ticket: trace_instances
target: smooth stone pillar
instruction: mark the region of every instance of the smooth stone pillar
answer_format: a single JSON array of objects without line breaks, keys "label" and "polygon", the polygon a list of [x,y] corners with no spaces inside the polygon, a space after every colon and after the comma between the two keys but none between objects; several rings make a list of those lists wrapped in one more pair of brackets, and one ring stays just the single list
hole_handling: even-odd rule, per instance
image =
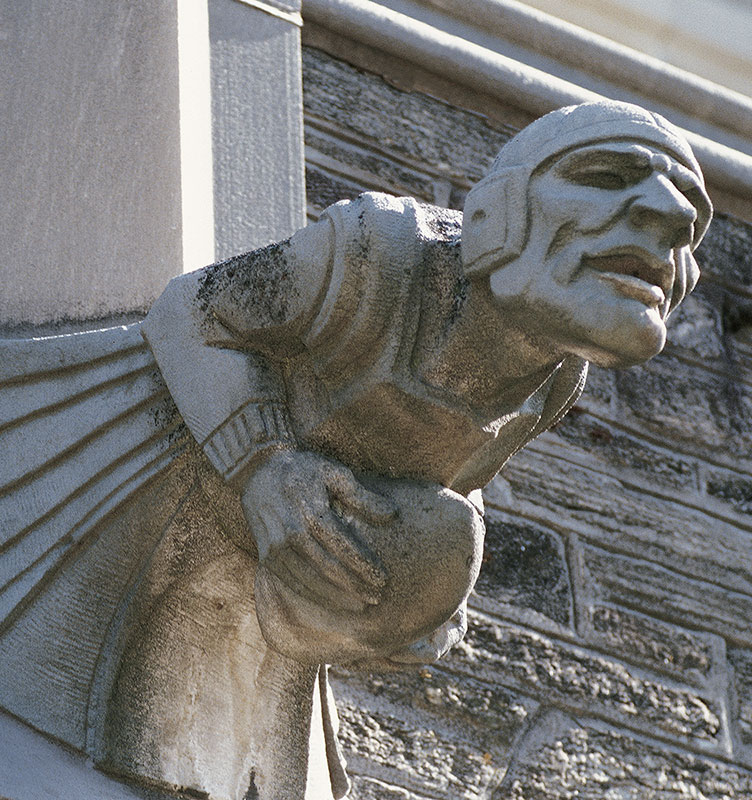
[{"label": "smooth stone pillar", "polygon": [[[208,26],[205,4],[183,0],[136,0],[126,3],[105,3],[89,0],[52,4],[38,0],[3,0],[0,19],[2,30],[0,101],[4,111],[0,139],[0,180],[5,194],[0,209],[0,322],[7,331],[17,325],[92,319],[146,311],[171,276],[183,271],[183,225],[180,94],[191,97],[190,128],[197,131],[196,118],[203,116],[209,131]],[[184,34],[195,73],[201,59],[207,61],[205,88],[179,86],[179,35]],[[200,262],[212,257],[210,200],[206,225],[194,214],[187,227],[196,241],[195,231],[203,229]],[[182,153],[194,167],[200,160],[209,165],[209,181],[188,188],[211,196],[210,141],[207,134],[203,155],[194,150]]]},{"label": "smooth stone pillar", "polygon": [[305,224],[305,202],[299,0],[266,2],[261,0],[210,0],[209,9],[211,56],[214,159],[216,258],[223,258],[286,238]]}]

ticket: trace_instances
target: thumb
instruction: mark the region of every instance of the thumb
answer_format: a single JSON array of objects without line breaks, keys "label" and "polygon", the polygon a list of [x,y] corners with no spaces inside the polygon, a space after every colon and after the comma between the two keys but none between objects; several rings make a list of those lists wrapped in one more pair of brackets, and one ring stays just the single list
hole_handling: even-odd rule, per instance
[{"label": "thumb", "polygon": [[456,615],[430,634],[409,645],[396,653],[390,654],[389,659],[397,663],[408,664],[433,663],[442,657],[464,638],[465,629],[464,625],[456,620]]}]

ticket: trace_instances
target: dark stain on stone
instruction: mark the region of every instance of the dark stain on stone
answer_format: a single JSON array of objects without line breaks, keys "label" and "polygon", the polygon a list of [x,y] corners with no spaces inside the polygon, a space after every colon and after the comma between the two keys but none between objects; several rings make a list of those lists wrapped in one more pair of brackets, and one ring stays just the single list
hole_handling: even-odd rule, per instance
[{"label": "dark stain on stone", "polygon": [[594,442],[610,443],[613,437],[610,431],[603,427],[598,425],[592,425],[588,432],[590,439]]},{"label": "dark stain on stone", "polygon": [[722,312],[722,323],[724,333],[733,335],[739,333],[743,328],[752,327],[752,301],[744,299],[737,295],[727,294],[724,300]]},{"label": "dark stain on stone", "polygon": [[570,623],[570,593],[568,572],[561,543],[554,533],[527,526],[486,519],[487,532],[483,564],[476,588],[478,593],[491,599],[498,599],[535,610],[562,624]]},{"label": "dark stain on stone", "polygon": [[252,770],[249,779],[249,785],[248,789],[243,798],[243,800],[258,800],[260,796],[255,780],[255,770]]},{"label": "dark stain on stone", "polygon": [[281,324],[287,319],[290,301],[297,294],[292,273],[292,265],[288,259],[289,239],[279,243],[273,243],[263,248],[239,255],[206,268],[200,282],[196,298],[199,308],[204,312],[221,312],[226,309],[233,309],[233,317],[248,321],[253,327]]}]

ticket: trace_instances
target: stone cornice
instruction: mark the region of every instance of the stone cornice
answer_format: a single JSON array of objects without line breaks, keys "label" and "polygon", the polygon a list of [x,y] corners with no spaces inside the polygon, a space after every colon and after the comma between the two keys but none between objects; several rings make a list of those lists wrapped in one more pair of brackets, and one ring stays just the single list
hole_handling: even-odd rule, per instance
[{"label": "stone cornice", "polygon": [[302,26],[302,18],[300,14],[300,0],[236,0],[236,1],[248,6],[262,11],[271,15],[289,22],[299,27]]},{"label": "stone cornice", "polygon": [[[527,45],[551,51],[562,62],[576,59],[596,70],[611,56],[605,40],[533,11],[523,14],[519,5],[505,0],[468,0],[467,5],[440,0],[422,0],[421,4],[404,0],[303,0],[303,18],[334,33],[408,61],[456,83],[463,84],[537,116],[564,105],[609,97],[635,102],[664,114],[683,128],[705,172],[708,182],[719,190],[745,198],[752,189],[752,137],[748,133],[752,112],[752,101],[742,95],[718,87],[718,96],[712,96],[714,84],[614,44],[614,65],[603,70],[614,79],[623,70],[625,78],[621,86],[600,81],[597,91],[587,87],[588,81],[574,82],[523,62],[521,50],[508,47],[499,35],[505,27],[504,19],[493,16],[505,9],[509,12],[510,39],[526,39]],[[478,26],[488,27],[489,34],[471,37],[470,26],[440,9],[461,4],[464,8],[453,12],[473,19]],[[660,98],[677,100],[669,108]],[[499,53],[500,49],[514,52],[515,58]],[[641,94],[629,88],[639,84]],[[651,93],[651,87],[658,87],[661,92]]]},{"label": "stone cornice", "polygon": [[595,91],[607,81],[614,92],[615,99],[630,99],[626,97],[616,97],[616,93],[629,92],[687,115],[693,120],[701,120],[723,130],[740,135],[750,146],[750,127],[752,123],[752,98],[746,96],[667,63],[513,0],[464,0],[460,3],[449,0],[378,0],[384,5],[399,11],[401,5],[406,12],[410,5],[425,7],[426,13],[441,14],[448,20],[453,19],[486,34],[486,40],[491,44],[494,37],[501,48],[506,43],[512,43],[526,50],[519,58],[531,66],[555,66],[559,77],[570,71],[579,78],[576,82]]}]

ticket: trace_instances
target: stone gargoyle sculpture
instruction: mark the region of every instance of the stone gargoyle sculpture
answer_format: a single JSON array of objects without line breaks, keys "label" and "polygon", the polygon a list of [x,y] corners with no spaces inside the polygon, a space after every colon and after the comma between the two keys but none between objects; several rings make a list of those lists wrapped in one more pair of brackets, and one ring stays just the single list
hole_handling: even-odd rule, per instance
[{"label": "stone gargoyle sculpture", "polygon": [[[484,532],[481,489],[523,445],[561,418],[582,392],[588,362],[618,368],[643,362],[663,349],[666,317],[695,285],[699,271],[692,255],[713,213],[698,165],[684,137],[665,119],[631,105],[603,102],[560,109],[534,122],[503,148],[487,176],[470,191],[462,213],[372,192],[334,205],[291,239],[173,279],[141,325],[4,343],[2,364],[2,488],[0,496],[0,705],[32,726],[90,755],[100,768],[138,782],[223,800],[343,797],[347,790],[323,664],[340,663],[368,669],[401,668],[436,660],[465,634],[465,603],[479,572]],[[309,766],[317,759],[330,767],[318,785]]]}]

